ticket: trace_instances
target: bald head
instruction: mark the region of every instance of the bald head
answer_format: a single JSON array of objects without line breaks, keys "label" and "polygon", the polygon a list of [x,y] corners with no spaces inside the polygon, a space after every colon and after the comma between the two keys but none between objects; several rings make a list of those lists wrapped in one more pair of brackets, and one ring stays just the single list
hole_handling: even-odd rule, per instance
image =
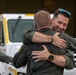
[{"label": "bald head", "polygon": [[37,26],[37,27],[50,26],[50,13],[44,10],[42,10],[38,11],[35,15],[34,13],[34,19]]}]

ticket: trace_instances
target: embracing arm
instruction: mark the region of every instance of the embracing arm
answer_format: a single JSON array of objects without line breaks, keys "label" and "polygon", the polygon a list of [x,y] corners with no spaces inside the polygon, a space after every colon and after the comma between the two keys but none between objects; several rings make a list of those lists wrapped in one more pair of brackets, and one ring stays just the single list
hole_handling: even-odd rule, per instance
[{"label": "embracing arm", "polygon": [[26,49],[25,45],[22,45],[19,51],[19,52],[16,53],[12,61],[13,66],[16,66],[14,67],[19,68],[26,65],[27,61],[27,57],[26,52],[25,52],[27,48]]},{"label": "embracing arm", "polygon": [[[36,58],[38,59],[34,61],[36,62],[40,60],[47,60],[57,65],[58,66],[63,67],[67,69],[71,69],[75,67],[74,56],[74,50],[76,50],[76,40],[75,42],[74,38],[70,37],[72,38],[69,37],[69,39],[67,35],[66,36],[64,35],[63,37],[66,37],[68,41],[67,40],[67,45],[66,49],[67,49],[65,53],[62,55],[58,55],[50,53],[46,47],[46,46],[43,45],[44,50],[40,51],[34,51],[33,50],[32,55],[36,55],[32,57],[35,58]],[[48,58],[50,55],[53,56],[53,60],[48,60]]]},{"label": "embracing arm", "polygon": [[71,69],[75,67],[74,56],[74,52],[75,51],[69,50],[63,55],[54,55],[54,58],[51,62],[59,66],[63,67],[67,69]]},{"label": "embracing arm", "polygon": [[[36,55],[32,57],[34,58],[32,59],[37,58],[35,61],[36,62],[40,60],[47,60],[61,67],[64,67],[65,65],[66,60],[65,59],[62,55],[57,55],[50,53],[46,46],[43,45],[44,50],[40,51],[34,51],[33,50],[32,55]],[[50,60],[48,59],[50,55],[53,56],[53,60]]]},{"label": "embracing arm", "polygon": [[[63,64],[66,69],[71,69],[75,67],[74,56],[74,52],[76,49],[76,42],[74,38],[65,33],[66,34],[63,34],[67,41],[67,49],[66,47],[67,50],[65,54],[61,56],[58,57],[61,58],[60,60],[65,63]],[[57,64],[58,58],[57,60],[58,56],[55,56],[56,60],[57,61],[52,61],[54,64],[56,62]],[[64,60],[65,58],[65,62]]]},{"label": "embracing arm", "polygon": [[[42,51],[34,51],[33,50],[32,55],[36,55],[32,57],[35,58],[36,58],[38,59],[34,61],[36,62],[40,60],[47,60],[57,65],[57,66],[64,67],[67,69],[71,69],[74,68],[75,65],[74,60],[74,54],[73,56],[74,52],[70,50],[69,50],[63,55],[56,55],[49,52],[46,46],[43,45],[44,50]],[[48,60],[48,59],[50,55],[53,56],[53,60]]]},{"label": "embracing arm", "polygon": [[7,64],[12,61],[12,57],[9,56],[1,52],[0,53],[0,61],[3,62],[7,63]]},{"label": "embracing arm", "polygon": [[51,43],[56,46],[62,48],[64,48],[66,45],[66,41],[58,37],[59,33],[55,33],[53,36],[45,35],[36,31],[37,30],[30,29],[32,30],[28,29],[24,31],[23,36],[23,43],[29,43],[26,41],[30,41],[31,43],[31,41],[35,43]]},{"label": "embracing arm", "polygon": [[30,42],[39,43],[48,43],[46,42],[51,43],[52,41],[52,37],[47,35],[45,35],[36,31],[37,30],[31,29],[26,29],[23,34],[22,39],[23,43],[32,43]]}]

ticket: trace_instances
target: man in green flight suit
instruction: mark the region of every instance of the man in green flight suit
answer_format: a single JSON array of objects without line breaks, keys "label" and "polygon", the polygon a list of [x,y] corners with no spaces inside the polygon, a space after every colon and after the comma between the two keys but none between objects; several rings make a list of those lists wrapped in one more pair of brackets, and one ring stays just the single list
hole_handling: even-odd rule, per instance
[{"label": "man in green flight suit", "polygon": [[[49,75],[53,74],[51,75],[57,75],[55,74],[60,75],[58,74],[63,75],[64,66],[66,68],[70,67],[68,68],[73,68],[74,66],[74,59],[72,53],[75,48],[76,49],[74,45],[71,45],[71,43],[65,36],[69,37],[69,35],[62,33],[60,34],[59,35],[61,38],[66,40],[66,45],[67,45],[64,49],[60,49],[60,48],[55,46],[51,44],[44,44],[44,45],[42,44],[35,44],[37,43],[28,44],[24,43],[24,44],[21,48],[21,52],[19,56],[17,61],[14,63],[13,61],[14,66],[17,68],[18,68],[25,65],[27,63],[28,63],[27,66],[27,75]],[[49,19],[50,14],[47,12],[42,10],[38,12],[34,15],[34,17],[38,30],[40,30],[38,31],[44,34],[50,35],[52,36],[55,32],[54,33],[51,29],[50,31],[50,17]],[[48,48],[49,52],[48,51],[49,55],[48,54],[47,58],[48,61],[45,61],[47,60],[35,62],[33,58],[36,58],[34,57],[32,58],[31,52],[35,50],[36,52],[36,50],[40,51],[43,50],[42,45],[43,45],[43,46],[46,50],[45,46]],[[70,49],[73,49],[71,52],[69,49],[70,46]],[[46,15],[43,14],[47,14],[45,13],[49,14],[47,16]],[[36,53],[33,53],[33,55],[36,55]],[[74,39],[71,41],[75,41]],[[45,18],[44,16],[45,16],[46,16]],[[57,60],[58,59],[60,60]],[[60,61],[62,62],[59,62]]]}]

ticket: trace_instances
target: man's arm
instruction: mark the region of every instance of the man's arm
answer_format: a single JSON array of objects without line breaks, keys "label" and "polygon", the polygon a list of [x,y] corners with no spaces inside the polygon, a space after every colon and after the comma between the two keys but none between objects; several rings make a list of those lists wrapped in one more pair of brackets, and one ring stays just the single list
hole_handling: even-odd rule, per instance
[{"label": "man's arm", "polygon": [[31,29],[27,29],[23,32],[22,39],[23,43],[32,43],[30,42],[39,43],[48,43],[46,42],[51,43],[52,41],[52,37],[50,36],[45,35],[36,31],[37,30]]},{"label": "man's arm", "polygon": [[54,60],[50,61],[53,63],[59,66],[63,67],[67,69],[73,69],[75,67],[74,56],[74,51],[69,50],[63,55],[54,55]]},{"label": "man's arm", "polygon": [[9,56],[1,52],[0,53],[0,61],[3,62],[7,63],[7,64],[12,61],[12,57]]},{"label": "man's arm", "polygon": [[[36,55],[32,57],[35,58],[36,58],[38,59],[34,61],[36,62],[40,60],[47,60],[57,65],[57,66],[64,67],[67,69],[71,69],[74,68],[75,65],[74,60],[74,54],[73,56],[74,52],[70,50],[66,51],[68,52],[63,55],[57,55],[50,53],[49,52],[47,48],[45,47],[47,46],[43,46],[44,50],[42,51],[34,51],[33,50],[32,55]],[[52,61],[47,59],[49,58],[48,57],[51,55],[54,57]]]},{"label": "man's arm", "polygon": [[19,51],[19,52],[16,53],[12,61],[13,66],[16,66],[14,67],[19,68],[26,65],[27,61],[27,54],[25,53],[27,53],[25,49],[26,49],[28,48],[24,46],[26,45],[22,45]]},{"label": "man's arm", "polygon": [[[67,49],[66,53],[63,55],[58,57],[62,59],[62,62],[65,58],[65,63],[64,61],[65,65],[63,66],[67,69],[71,69],[75,67],[74,56],[74,52],[76,49],[76,42],[74,38],[65,33],[61,33],[61,36],[64,37],[64,39],[68,40],[67,41],[67,45],[66,49]],[[57,57],[59,56],[55,55],[55,58],[58,60]],[[57,64],[57,61],[51,61],[55,63],[56,62]],[[62,36],[62,35],[63,35],[64,36]],[[58,62],[58,63],[59,63],[60,62]]]},{"label": "man's arm", "polygon": [[51,43],[56,46],[62,48],[63,48],[67,45],[65,44],[66,42],[66,41],[58,37],[58,35],[59,33],[54,34],[53,36],[45,35],[34,30],[33,30],[28,29],[24,31],[23,36],[23,43],[29,43],[26,41],[31,41],[35,43]]},{"label": "man's arm", "polygon": [[67,69],[71,69],[75,67],[74,56],[74,52],[76,49],[76,40],[72,37],[67,34],[62,33],[63,36],[61,36],[67,40],[67,45],[66,49],[67,49],[66,53],[62,55],[57,55],[49,53],[49,52],[45,46],[43,46],[44,48],[44,50],[39,52],[40,51],[35,51],[37,52],[33,51],[32,54],[32,55],[36,55],[38,56],[32,58],[39,58],[35,61],[44,60],[48,60],[48,58],[50,54],[54,56],[54,58],[51,62],[59,66],[64,67]]}]

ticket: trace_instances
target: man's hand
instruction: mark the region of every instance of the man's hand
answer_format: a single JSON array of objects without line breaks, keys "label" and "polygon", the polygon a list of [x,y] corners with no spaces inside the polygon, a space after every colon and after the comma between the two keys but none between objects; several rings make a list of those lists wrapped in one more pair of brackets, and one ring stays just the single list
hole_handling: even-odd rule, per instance
[{"label": "man's hand", "polygon": [[33,57],[31,58],[36,59],[35,62],[36,62],[40,60],[48,60],[48,58],[50,54],[46,46],[42,45],[44,49],[45,50],[39,51],[32,51],[32,53]]},{"label": "man's hand", "polygon": [[65,40],[58,37],[59,33],[58,32],[56,33],[52,36],[53,41],[52,44],[63,49],[64,48],[66,47],[66,41]]}]

